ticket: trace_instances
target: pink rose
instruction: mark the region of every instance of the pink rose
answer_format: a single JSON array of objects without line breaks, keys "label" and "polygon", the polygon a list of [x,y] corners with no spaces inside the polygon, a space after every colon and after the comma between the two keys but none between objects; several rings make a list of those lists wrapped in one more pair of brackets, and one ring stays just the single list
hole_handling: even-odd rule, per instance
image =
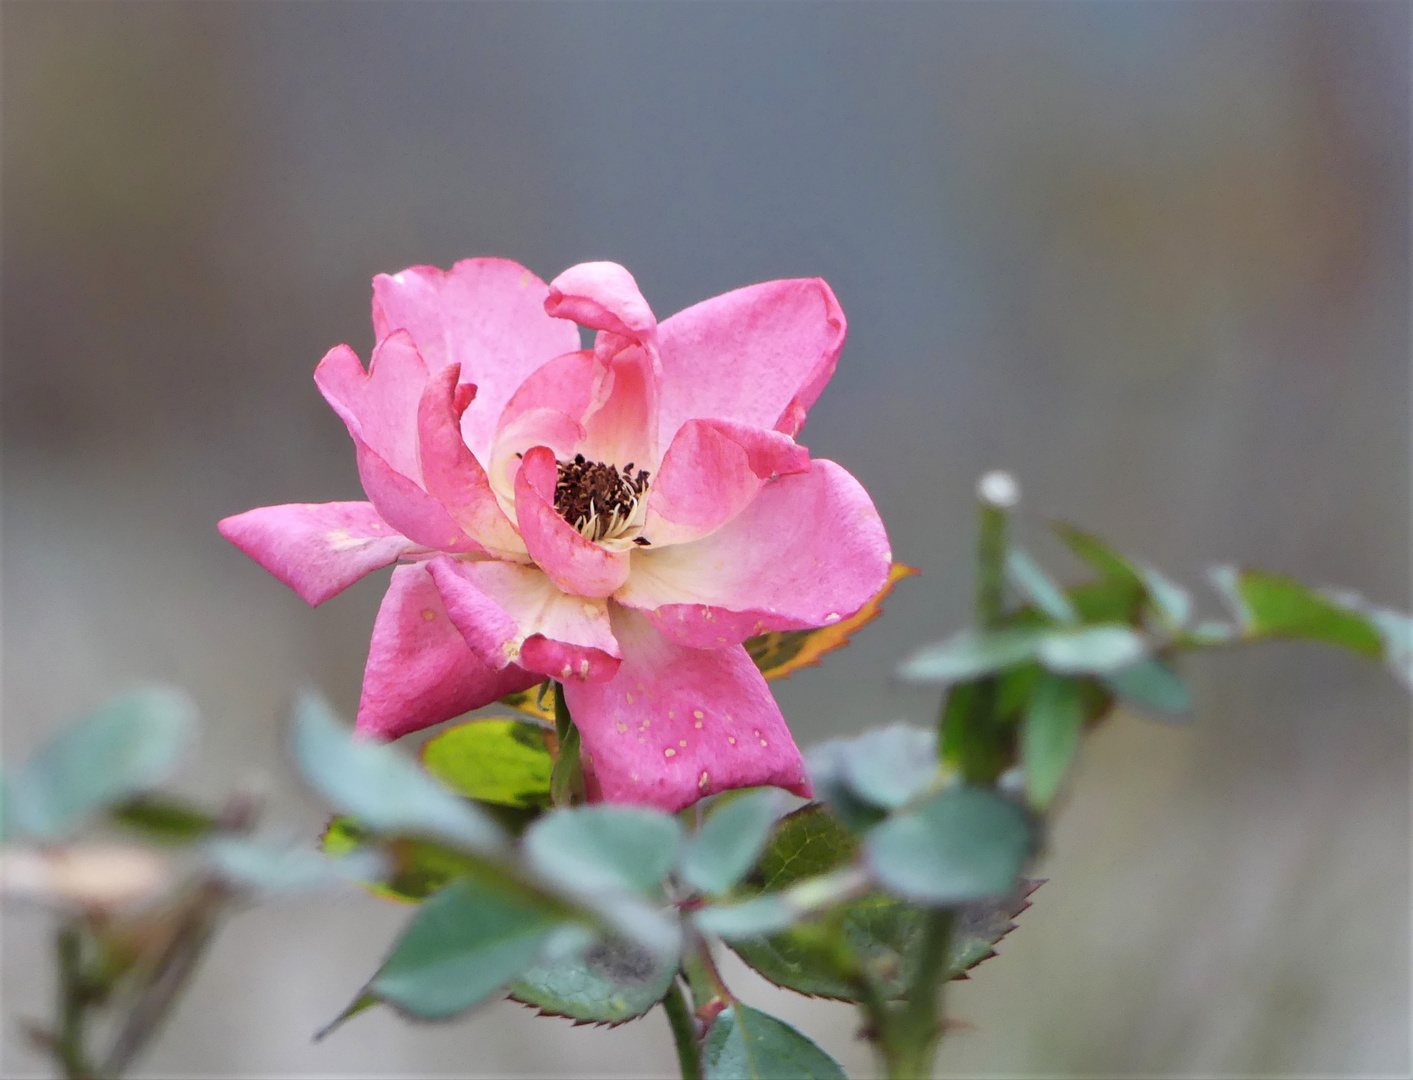
[{"label": "pink rose", "polygon": [[[809,795],[802,759],[772,695],[740,642],[758,632],[823,626],[853,614],[884,585],[890,564],[888,536],[866,491],[837,463],[810,457],[793,439],[836,366],[846,321],[829,287],[819,279],[770,281],[709,299],[658,324],[628,271],[613,263],[578,264],[549,284],[507,259],[469,259],[447,271],[421,266],[374,279],[373,319],[377,342],[368,371],[346,344],[333,349],[316,368],[315,383],[349,428],[367,501],[259,508],[221,521],[221,533],[313,605],[379,567],[398,563],[374,626],[357,721],[363,735],[395,739],[549,678],[559,680],[581,736],[590,795],[674,810],[724,788],[771,784]],[[579,350],[579,325],[598,331],[593,350]]]}]

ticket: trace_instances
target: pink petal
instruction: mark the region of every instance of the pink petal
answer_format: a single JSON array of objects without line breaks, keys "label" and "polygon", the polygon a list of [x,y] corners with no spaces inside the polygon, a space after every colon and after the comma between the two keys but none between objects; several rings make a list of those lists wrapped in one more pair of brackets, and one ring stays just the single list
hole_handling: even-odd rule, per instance
[{"label": "pink petal", "polygon": [[492,435],[505,404],[527,376],[551,358],[579,348],[579,331],[570,321],[549,317],[543,308],[550,290],[536,275],[509,259],[477,258],[460,261],[448,271],[426,266],[413,267],[394,275],[378,275],[373,282],[373,325],[379,341],[399,329],[407,329],[433,371],[454,362],[461,364],[461,379],[478,386],[478,395],[463,417],[462,429],[471,450],[479,460],[486,462]]},{"label": "pink petal", "polygon": [[656,547],[696,540],[732,519],[754,500],[765,483],[777,475],[809,471],[809,452],[781,433],[721,420],[691,420],[681,426],[654,476],[648,500],[643,535]]},{"label": "pink petal", "polygon": [[626,467],[629,463],[640,469],[651,470],[657,465],[656,420],[661,374],[661,368],[655,352],[635,345],[622,350],[604,363],[610,378],[603,399],[584,418],[585,437],[581,450],[590,460]]},{"label": "pink petal", "polygon": [[661,549],[635,550],[631,577],[614,598],[629,606],[650,611],[653,625],[676,641],[704,649],[737,642],[759,632],[829,625],[857,611],[884,585],[892,560],[885,529],[866,491],[845,469],[828,460],[816,459],[809,472],[783,476],[763,488],[755,500],[733,520],[699,540]]},{"label": "pink petal", "polygon": [[539,409],[551,409],[571,417],[577,422],[582,420],[593,404],[607,394],[603,384],[609,380],[609,368],[590,350],[581,350],[554,358],[531,374],[515,392],[505,407],[498,422],[497,436],[525,413]]},{"label": "pink petal", "polygon": [[523,455],[536,446],[548,447],[555,459],[568,460],[583,441],[584,431],[578,421],[552,408],[534,408],[522,413],[498,432],[493,448],[489,476],[493,489],[502,495],[504,505],[513,506],[515,501],[515,481]]},{"label": "pink petal", "polygon": [[520,531],[532,558],[563,592],[585,597],[606,597],[627,580],[629,569],[629,552],[611,551],[583,536],[559,515],[552,504],[559,470],[554,452],[542,445],[526,452],[515,480],[516,509]]},{"label": "pink petal", "polygon": [[389,526],[368,502],[336,502],[323,504],[291,504],[259,508],[224,519],[217,525],[221,534],[313,606],[332,597],[368,573],[393,562],[417,546]]},{"label": "pink petal", "polygon": [[400,333],[382,340],[376,347],[366,373],[354,350],[343,344],[330,351],[316,368],[314,381],[334,411],[343,419],[352,437],[387,463],[391,468],[417,483],[421,478],[418,450],[418,409],[427,379],[427,367],[408,334]]},{"label": "pink petal", "polygon": [[587,768],[594,774],[602,798],[609,802],[643,804],[674,812],[702,797],[734,787],[777,785],[807,797],[812,794],[801,756],[762,676],[742,646],[706,650],[680,647],[657,633],[643,616],[611,604],[613,630],[623,650],[623,662],[614,678],[604,683],[565,683],[566,701],[582,736]]},{"label": "pink petal", "polygon": [[655,317],[640,292],[632,275],[621,265],[610,262],[590,262],[576,265],[564,271],[550,283],[544,310],[553,316],[570,319],[583,326],[617,335],[640,344],[651,342],[657,326]]},{"label": "pink petal", "polygon": [[396,568],[374,625],[356,724],[357,734],[391,740],[490,703],[507,694],[534,686],[542,677],[512,666],[496,671],[478,660],[449,618],[440,595],[425,565],[405,564]]},{"label": "pink petal", "polygon": [[458,385],[459,364],[453,363],[429,377],[419,408],[419,423],[422,468],[426,490],[448,513],[461,529],[484,548],[511,554],[522,554],[525,549],[519,535],[498,502],[484,470],[464,442],[460,427],[460,418],[469,398],[465,384]]},{"label": "pink petal", "polygon": [[428,564],[450,616],[473,650],[490,666],[499,667],[512,663],[557,679],[584,679],[596,681],[611,677],[618,667],[619,648],[611,630],[605,601],[563,594],[541,569],[497,561],[468,561],[442,557]]},{"label": "pink petal", "polygon": [[767,282],[720,295],[682,311],[660,324],[658,345],[665,373],[658,429],[661,441],[667,444],[685,421],[696,418],[724,418],[757,427],[778,429],[791,436],[798,434],[806,413],[832,375],[847,331],[843,312],[828,285],[822,279],[798,279]]},{"label": "pink petal", "polygon": [[356,457],[359,474],[365,491],[380,514],[389,524],[422,546],[436,550],[475,553],[484,553],[484,548],[463,532],[444,506],[412,480],[392,468],[375,453],[356,442]]}]

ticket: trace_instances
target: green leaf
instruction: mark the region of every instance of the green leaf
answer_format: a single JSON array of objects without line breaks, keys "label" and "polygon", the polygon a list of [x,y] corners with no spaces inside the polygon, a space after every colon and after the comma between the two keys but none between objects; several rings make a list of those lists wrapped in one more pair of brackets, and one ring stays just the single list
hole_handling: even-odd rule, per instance
[{"label": "green leaf", "polygon": [[380,999],[422,1018],[445,1018],[478,1005],[531,967],[560,921],[554,914],[469,878],[455,881],[424,902],[399,938],[386,962],[370,984],[369,990]]},{"label": "green leaf", "polygon": [[175,690],[153,686],[110,699],[92,715],[62,731],[10,778],[7,795],[9,830],[55,840],[73,832],[96,812],[156,787],[173,772],[193,734],[195,710],[188,697]]},{"label": "green leaf", "polygon": [[1103,577],[1114,581],[1126,583],[1141,591],[1143,587],[1143,576],[1141,571],[1129,560],[1115,549],[1094,535],[1065,522],[1056,522],[1051,526],[1064,544],[1079,558],[1101,573]]},{"label": "green leaf", "polygon": [[[372,894],[403,902],[416,902],[424,899],[457,878],[474,872],[480,867],[459,852],[435,843],[415,838],[397,837],[390,840],[380,840],[379,847],[392,862],[385,881],[370,881],[362,883]],[[339,815],[330,821],[321,839],[321,849],[328,855],[341,855],[380,839],[353,818]]]},{"label": "green leaf", "polygon": [[1079,621],[1079,613],[1069,598],[1048,576],[1040,566],[1023,550],[1013,547],[1007,554],[1006,569],[1008,576],[1036,607],[1053,621],[1064,624],[1071,624]]},{"label": "green leaf", "polygon": [[1183,716],[1191,713],[1193,706],[1191,694],[1185,683],[1167,662],[1156,657],[1149,657],[1111,673],[1104,680],[1105,684],[1124,701],[1145,711],[1163,716]]},{"label": "green leaf", "polygon": [[353,814],[365,827],[381,833],[408,833],[439,837],[478,852],[501,852],[506,846],[504,832],[488,815],[438,783],[412,761],[388,745],[352,739],[351,732],[336,720],[321,699],[306,693],[297,704],[294,729],[294,752],[307,781],[337,808]]},{"label": "green leaf", "polygon": [[1384,640],[1377,627],[1362,613],[1345,606],[1289,577],[1253,570],[1239,571],[1231,567],[1220,567],[1212,570],[1212,578],[1234,608],[1245,638],[1277,637],[1316,641],[1343,647],[1363,656],[1380,659],[1384,654]]},{"label": "green leaf", "polygon": [[1045,636],[1045,631],[1031,627],[1012,627],[984,633],[967,629],[941,642],[926,646],[914,653],[899,665],[897,673],[904,681],[927,683],[957,683],[993,674],[1032,660]]},{"label": "green leaf", "polygon": [[742,903],[706,906],[694,912],[693,918],[700,930],[717,935],[730,942],[752,939],[776,933],[786,928],[800,916],[779,894],[770,893],[757,896]]},{"label": "green leaf", "polygon": [[985,788],[955,787],[931,797],[910,811],[891,817],[867,834],[864,843],[867,859],[878,881],[890,892],[907,899],[938,905],[958,904],[1007,893],[1013,886],[1034,848],[1030,825],[1023,808]]},{"label": "green leaf", "polygon": [[486,718],[459,724],[435,736],[423,745],[420,755],[422,763],[430,773],[459,794],[479,801],[518,808],[542,808],[549,805],[550,782],[553,760],[546,743],[547,728],[531,722],[506,718]]},{"label": "green leaf", "polygon": [[783,808],[782,795],[775,789],[760,789],[714,805],[699,829],[691,835],[679,859],[679,871],[688,884],[708,894],[725,893],[735,886],[752,867],[769,837],[774,823]]},{"label": "green leaf", "polygon": [[[842,867],[853,858],[859,841],[824,808],[815,803],[782,819],[750,880],[756,888],[770,889],[766,897]],[[924,909],[880,894],[872,894],[846,904],[842,930],[849,947],[873,970],[890,974],[883,979],[885,995],[900,996],[909,984],[922,929]],[[731,946],[745,962],[772,983],[807,995],[857,1001],[854,987],[837,973],[828,956],[821,953],[814,937],[797,926],[764,938],[731,941]],[[1028,905],[1025,898],[1037,883],[1026,883],[1018,890],[1003,897],[960,907],[950,941],[949,978],[963,978],[966,970],[994,954],[993,946],[1016,925],[1011,920]]]},{"label": "green leaf", "polygon": [[380,1003],[379,997],[365,990],[358,995],[353,1001],[332,1020],[316,1031],[313,1037],[314,1042],[321,1041],[353,1017]]},{"label": "green leaf", "polygon": [[610,890],[623,890],[647,894],[655,891],[674,864],[682,836],[682,826],[674,816],[642,807],[601,804],[556,810],[544,816],[528,829],[523,840],[525,854],[532,865],[548,878],[577,893]]},{"label": "green leaf", "polygon": [[1044,635],[1036,650],[1037,659],[1048,669],[1059,674],[1093,673],[1104,674],[1118,670],[1140,659],[1146,652],[1147,647],[1143,638],[1130,627],[1118,624],[1102,624],[1067,630],[1055,630]]},{"label": "green leaf", "polygon": [[845,1074],[837,1062],[799,1031],[775,1017],[736,1002],[718,1014],[707,1033],[703,1047],[703,1080],[846,1080]]},{"label": "green leaf", "polygon": [[219,825],[215,817],[203,810],[180,800],[156,795],[144,795],[129,800],[111,809],[108,815],[114,824],[139,834],[144,838],[155,843],[179,844],[201,839],[216,831]]},{"label": "green leaf", "polygon": [[617,1025],[643,1015],[665,996],[676,974],[677,965],[630,941],[615,938],[600,939],[579,954],[557,961],[542,960],[525,971],[509,988],[512,997],[547,1014],[571,1018],[577,1021]]},{"label": "green leaf", "polygon": [[1032,805],[1042,810],[1050,805],[1078,748],[1084,716],[1078,685],[1071,680],[1047,674],[1037,685],[1024,719],[1021,731],[1021,751],[1027,797]]}]

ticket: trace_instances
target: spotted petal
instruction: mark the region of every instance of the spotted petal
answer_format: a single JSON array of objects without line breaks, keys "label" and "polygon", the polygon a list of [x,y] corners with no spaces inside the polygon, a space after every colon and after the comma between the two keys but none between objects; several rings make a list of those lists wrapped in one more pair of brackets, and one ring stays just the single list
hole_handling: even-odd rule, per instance
[{"label": "spotted petal", "polygon": [[885,584],[892,559],[882,521],[864,489],[846,470],[829,460],[815,459],[809,472],[783,476],[765,486],[750,506],[721,528],[691,543],[634,551],[631,576],[615,596],[620,603],[649,612],[653,625],[677,642],[705,649],[734,643],[761,632],[831,625],[858,610]]},{"label": "spotted petal", "polygon": [[452,620],[478,657],[494,668],[511,663],[563,681],[573,679],[597,681],[612,677],[618,668],[620,651],[610,627],[606,601],[565,594],[540,569],[497,561],[464,561],[442,556],[428,565]]},{"label": "spotted petal", "polygon": [[416,549],[416,545],[390,527],[368,502],[338,502],[321,504],[290,504],[259,508],[221,520],[218,525],[219,533],[312,605],[318,605],[372,571],[396,561],[400,556]]},{"label": "spotted petal", "polygon": [[542,678],[513,665],[497,670],[485,664],[474,654],[451,621],[431,575],[423,563],[397,566],[375,621],[356,724],[358,734],[389,740],[441,722],[533,685]]},{"label": "spotted petal", "polygon": [[812,794],[801,756],[762,676],[741,646],[707,650],[682,647],[661,636],[641,614],[610,604],[611,625],[624,657],[615,677],[602,683],[566,683],[565,698],[581,734],[587,766],[592,770],[600,797],[609,802],[649,805],[673,812],[704,796],[733,787],[778,785],[806,797]]}]

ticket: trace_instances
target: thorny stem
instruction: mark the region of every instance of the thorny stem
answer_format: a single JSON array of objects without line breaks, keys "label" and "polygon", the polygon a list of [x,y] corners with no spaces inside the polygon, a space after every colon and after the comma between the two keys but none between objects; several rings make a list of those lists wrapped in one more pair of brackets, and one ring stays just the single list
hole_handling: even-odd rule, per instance
[{"label": "thorny stem", "polygon": [[682,1080],[701,1080],[701,1067],[697,1020],[693,1015],[679,981],[675,978],[662,1002],[674,1039]]}]

